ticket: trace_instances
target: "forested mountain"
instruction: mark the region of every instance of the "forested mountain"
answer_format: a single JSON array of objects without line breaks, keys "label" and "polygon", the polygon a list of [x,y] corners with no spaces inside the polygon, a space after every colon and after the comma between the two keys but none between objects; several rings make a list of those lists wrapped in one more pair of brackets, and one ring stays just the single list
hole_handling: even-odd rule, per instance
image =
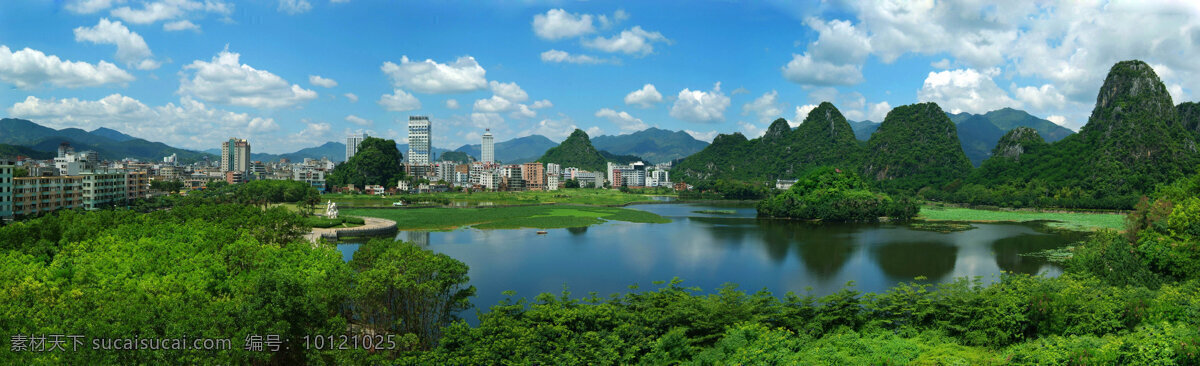
[{"label": "forested mountain", "polygon": [[616,154],[635,155],[647,159],[647,163],[659,163],[666,162],[691,155],[707,147],[708,143],[696,139],[684,131],[671,131],[652,127],[647,129],[629,134],[612,136],[608,135],[598,136],[592,139],[592,143],[597,149]]},{"label": "forested mountain", "polygon": [[104,127],[100,127],[89,132],[94,135],[105,137],[119,142],[128,141],[136,139],[135,137],[131,136],[115,130]]},{"label": "forested mountain", "polygon": [[437,160],[440,161],[449,161],[458,163],[462,164],[469,163],[476,160],[464,152],[458,151],[449,151],[451,152],[446,152],[440,155]]},{"label": "forested mountain", "polygon": [[1176,106],[1176,110],[1179,118],[1180,123],[1184,129],[1196,135],[1200,135],[1200,103],[1192,102],[1184,102]]},{"label": "forested mountain", "polygon": [[974,166],[979,166],[986,159],[990,156],[997,143],[1006,132],[995,125],[985,117],[980,115],[974,115],[959,123],[956,126],[958,138],[962,147],[964,153]]},{"label": "forested mountain", "polygon": [[890,111],[878,130],[869,140],[863,166],[864,176],[876,180],[889,189],[914,191],[927,186],[937,187],[965,176],[971,171],[971,164],[964,154],[958,139],[956,126],[936,103],[922,103],[897,107]]},{"label": "forested mountain", "polygon": [[386,187],[394,187],[399,179],[405,176],[401,164],[404,155],[398,150],[397,145],[394,141],[373,137],[367,137],[360,142],[358,152],[346,162],[337,165],[333,171],[327,175],[327,186],[334,187],[352,184],[359,188],[369,185],[382,185]]},{"label": "forested mountain", "polygon": [[0,144],[19,146],[53,155],[55,154],[60,143],[67,142],[77,151],[92,150],[97,151],[102,159],[115,160],[126,158],[132,158],[144,161],[159,161],[165,156],[176,154],[179,160],[186,163],[202,159],[208,154],[201,152],[171,147],[165,144],[132,137],[114,130],[103,128],[90,132],[75,128],[69,128],[58,130],[42,126],[27,120],[6,118],[0,120]]},{"label": "forested mountain", "polygon": [[1018,127],[1030,127],[1038,131],[1045,141],[1050,142],[1054,142],[1073,134],[1071,130],[1044,119],[1036,117],[1024,111],[1010,108],[1002,108],[1002,109],[991,111],[981,115],[966,113],[949,114],[950,119],[956,124],[960,124],[965,121],[973,117],[978,116],[982,117],[990,122],[1002,131],[1006,132]]},{"label": "forested mountain", "polygon": [[1036,130],[1028,127],[1018,127],[1005,134],[997,143],[991,154],[999,159],[1004,159],[1016,161],[1027,151],[1035,150],[1044,147],[1046,143]]},{"label": "forested mountain", "polygon": [[856,139],[862,141],[867,141],[874,132],[878,130],[880,123],[871,121],[848,121],[854,132]]},{"label": "forested mountain", "polygon": [[[531,135],[497,143],[495,143],[495,158],[504,163],[521,163],[534,161],[544,154],[549,149],[559,145],[543,135]],[[464,152],[478,160],[481,158],[481,144],[472,144],[470,145],[464,145],[454,150]]]},{"label": "forested mountain", "polygon": [[577,129],[560,144],[547,150],[537,161],[544,163],[555,163],[560,165],[564,168],[573,167],[588,171],[603,172],[606,168],[607,159],[592,144],[588,136],[584,131]]},{"label": "forested mountain", "polygon": [[1098,94],[1096,104],[1088,122],[1080,131],[1044,148],[1026,151],[1017,162],[990,164],[986,162],[973,177],[972,182],[990,186],[1031,182],[1046,185],[1049,190],[1070,190],[1099,206],[1130,207],[1137,197],[1153,189],[1156,185],[1196,171],[1200,158],[1193,135],[1186,131],[1168,91],[1150,66],[1140,61],[1123,61],[1113,66]]},{"label": "forested mountain", "polygon": [[0,157],[5,158],[14,159],[18,156],[23,156],[35,159],[49,159],[54,157],[56,153],[36,150],[26,146],[13,145],[7,144],[0,144]]},{"label": "forested mountain", "polygon": [[672,170],[672,174],[690,182],[718,179],[753,181],[771,181],[775,179],[793,179],[801,173],[816,166],[827,165],[854,166],[861,155],[861,148],[849,123],[833,104],[824,101],[807,116],[804,122],[793,131],[782,117],[772,123],[763,137],[750,140],[738,133],[718,136],[710,146],[699,152],[680,161]]}]

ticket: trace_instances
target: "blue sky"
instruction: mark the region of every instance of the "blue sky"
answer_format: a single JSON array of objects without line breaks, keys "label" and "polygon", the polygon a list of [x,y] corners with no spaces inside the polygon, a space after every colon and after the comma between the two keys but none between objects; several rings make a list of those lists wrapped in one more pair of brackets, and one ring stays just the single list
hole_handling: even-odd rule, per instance
[{"label": "blue sky", "polygon": [[881,120],[892,106],[935,101],[948,111],[981,113],[1005,107],[1021,108],[1075,130],[1086,122],[1105,72],[1116,61],[1135,58],[1151,62],[1178,102],[1190,99],[1191,87],[1199,80],[1200,12],[1188,1],[1021,3],[986,1],[776,1],[745,3],[710,1],[480,3],[475,1],[413,2],[350,0],[102,0],[68,1],[29,0],[0,3],[0,106],[6,116],[25,118],[55,128],[114,128],[135,136],[191,149],[211,149],[230,136],[249,138],[256,151],[279,153],[343,139],[356,130],[404,142],[408,115],[429,115],[434,123],[434,146],[452,148],[477,141],[484,128],[491,128],[501,141],[536,133],[559,141],[577,127],[593,135],[630,133],[650,126],[685,131],[707,141],[720,132],[759,136],[772,119],[783,117],[797,125],[817,102],[831,100],[850,120]]}]

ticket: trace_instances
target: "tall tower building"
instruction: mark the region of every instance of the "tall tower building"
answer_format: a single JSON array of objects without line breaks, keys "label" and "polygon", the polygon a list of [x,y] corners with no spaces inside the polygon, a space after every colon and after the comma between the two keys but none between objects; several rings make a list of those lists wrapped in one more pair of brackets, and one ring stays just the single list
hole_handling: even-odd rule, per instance
[{"label": "tall tower building", "polygon": [[222,153],[220,165],[222,172],[228,172],[232,171],[241,172],[246,172],[250,166],[250,145],[247,140],[231,137],[229,140],[222,143]]},{"label": "tall tower building", "polygon": [[486,129],[484,134],[482,136],[481,157],[481,161],[485,163],[495,163],[494,150],[494,136],[490,133],[490,129]]},{"label": "tall tower building", "polygon": [[349,161],[351,157],[357,153],[359,144],[368,136],[364,133],[362,134],[353,134],[348,136],[346,140],[346,154],[345,161]]},{"label": "tall tower building", "polygon": [[408,125],[409,143],[408,160],[410,164],[424,165],[430,163],[431,159],[431,126],[428,116],[410,116]]}]

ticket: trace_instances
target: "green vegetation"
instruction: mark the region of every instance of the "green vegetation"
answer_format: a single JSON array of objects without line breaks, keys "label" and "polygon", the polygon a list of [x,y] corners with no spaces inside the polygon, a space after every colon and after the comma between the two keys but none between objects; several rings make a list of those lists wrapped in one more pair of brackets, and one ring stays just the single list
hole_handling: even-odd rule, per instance
[{"label": "green vegetation", "polygon": [[965,208],[922,206],[917,219],[930,221],[971,222],[1049,222],[1049,226],[1066,229],[1077,230],[1120,229],[1124,227],[1124,215],[1108,213],[1058,212],[1040,212],[1029,210],[988,210]]},{"label": "green vegetation", "polygon": [[419,205],[425,202],[443,205],[460,204],[470,206],[489,205],[519,205],[553,203],[592,205],[621,205],[638,202],[649,202],[653,200],[646,195],[622,192],[618,190],[604,189],[572,188],[553,191],[485,192],[447,192],[411,195],[390,195],[384,196],[360,194],[326,194],[321,196],[321,201],[330,200],[343,207],[390,207],[395,201],[404,201],[406,205],[415,203]]},{"label": "green vegetation", "polygon": [[919,207],[915,201],[905,198],[894,200],[885,194],[870,191],[866,183],[854,172],[827,167],[812,170],[796,182],[789,190],[770,198],[761,201],[756,205],[759,216],[831,221],[873,221],[885,216],[897,220],[908,220],[917,214]]},{"label": "green vegetation", "polygon": [[55,153],[40,151],[24,146],[5,144],[0,144],[0,157],[14,158],[18,156],[24,156],[36,159],[50,159],[54,157]]},{"label": "green vegetation", "polygon": [[591,143],[588,136],[583,130],[576,129],[570,136],[557,146],[546,151],[537,161],[544,163],[555,163],[565,167],[575,167],[584,170],[596,172],[603,172],[606,168],[606,159]]},{"label": "green vegetation", "polygon": [[916,230],[947,233],[954,232],[966,231],[976,228],[973,226],[965,223],[947,222],[919,222],[912,222],[908,224],[909,228]]},{"label": "green vegetation", "polygon": [[993,150],[997,143],[1006,132],[993,124],[981,115],[974,115],[969,118],[956,124],[957,135],[964,153],[974,166],[978,166],[991,155],[991,151]]},{"label": "green vegetation", "polygon": [[463,164],[469,163],[476,160],[465,152],[457,151],[451,151],[440,154],[439,161],[449,161],[458,163]]},{"label": "green vegetation", "polygon": [[344,209],[343,213],[351,215],[375,217],[396,221],[399,230],[451,230],[461,227],[469,226],[479,229],[554,228],[582,227],[614,220],[641,223],[668,223],[670,220],[649,212],[624,208],[565,205],[541,205],[537,206],[502,207],[490,208],[429,208],[407,209]]},{"label": "green vegetation", "polygon": [[612,162],[618,164],[629,164],[640,161],[645,162],[646,160],[638,156],[634,155],[619,155],[608,152],[603,150],[599,150],[599,152],[604,159],[608,162]]},{"label": "green vegetation", "polygon": [[644,130],[629,134],[612,136],[604,135],[593,138],[592,142],[597,149],[615,154],[633,155],[643,157],[650,163],[662,163],[689,156],[705,148],[708,144],[695,138],[683,131],[671,131],[651,127]]},{"label": "green vegetation", "polygon": [[868,142],[868,152],[863,162],[863,176],[874,179],[887,189],[914,192],[926,186],[939,187],[954,180],[964,178],[971,170],[971,164],[964,154],[957,137],[957,129],[936,103],[922,103],[897,107],[890,111],[878,130]]},{"label": "green vegetation", "polygon": [[327,186],[332,187],[338,187],[352,184],[359,188],[369,185],[381,185],[387,187],[394,187],[398,181],[404,177],[401,163],[402,155],[398,150],[394,141],[371,137],[367,137],[360,143],[358,152],[346,162],[337,165],[327,178]]},{"label": "green vegetation", "polygon": [[344,216],[337,218],[330,218],[313,216],[305,218],[304,222],[307,227],[318,228],[335,228],[333,227],[343,228],[360,226],[365,224],[364,219],[357,217],[348,217]]},{"label": "green vegetation", "polygon": [[1200,103],[1192,102],[1185,102],[1177,105],[1176,110],[1179,120],[1179,122],[1185,131],[1190,131],[1193,135],[1200,134]]},{"label": "green vegetation", "polygon": [[960,124],[970,118],[978,116],[983,118],[1002,131],[1009,131],[1019,127],[1025,127],[1034,129],[1049,142],[1054,142],[1073,134],[1074,132],[1051,121],[1034,116],[1024,111],[1010,108],[1004,108],[979,115],[967,113],[950,114],[949,118],[956,124]]}]

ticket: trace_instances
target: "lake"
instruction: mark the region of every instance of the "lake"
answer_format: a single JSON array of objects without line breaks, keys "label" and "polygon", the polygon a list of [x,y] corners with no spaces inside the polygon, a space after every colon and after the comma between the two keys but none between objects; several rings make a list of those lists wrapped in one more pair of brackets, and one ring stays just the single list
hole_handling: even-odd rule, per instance
[{"label": "lake", "polygon": [[[746,205],[693,204],[650,204],[628,206],[672,218],[672,224],[610,222],[585,228],[553,229],[539,236],[534,229],[502,230],[461,229],[448,232],[400,232],[396,237],[450,256],[470,265],[470,280],[478,292],[472,303],[483,310],[506,297],[500,293],[509,289],[528,299],[544,292],[559,294],[565,286],[578,298],[594,291],[602,296],[625,291],[634,283],[644,290],[659,288],[651,282],[682,278],[684,286],[698,286],[707,293],[730,281],[749,293],[765,288],[780,296],[791,290],[801,295],[809,287],[816,296],[836,292],[853,280],[858,291],[879,292],[922,275],[928,279],[921,282],[946,282],[962,276],[982,276],[984,281],[994,280],[1002,271],[1057,276],[1062,269],[1040,257],[1026,257],[1019,254],[1066,246],[1083,239],[1082,233],[1039,231],[1035,224],[972,224],[976,229],[950,233],[913,230],[899,224],[820,224],[787,220],[757,219],[755,209]],[[347,261],[360,244],[344,243],[338,245]],[[733,211],[718,213],[695,213],[702,210]]]}]

